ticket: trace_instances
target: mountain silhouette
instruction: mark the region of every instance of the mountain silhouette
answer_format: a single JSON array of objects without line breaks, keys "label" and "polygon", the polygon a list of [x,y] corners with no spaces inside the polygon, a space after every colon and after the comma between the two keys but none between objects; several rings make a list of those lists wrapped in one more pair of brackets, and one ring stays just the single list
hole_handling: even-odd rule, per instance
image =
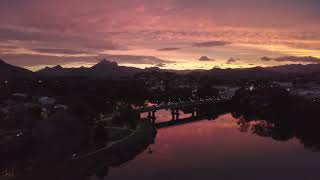
[{"label": "mountain silhouette", "polygon": [[82,67],[78,68],[64,68],[60,66],[59,65],[51,68],[47,67],[43,69],[36,72],[38,75],[43,76],[80,76],[91,77],[112,78],[118,78],[131,76],[142,71],[142,69],[131,67],[120,66],[115,62],[111,62],[105,59],[98,63],[93,66],[89,68]]},{"label": "mountain silhouette", "polygon": [[141,69],[132,67],[120,66],[115,62],[111,62],[105,59],[104,59],[89,69],[92,76],[101,77],[110,77],[114,78],[131,76],[142,71]]},{"label": "mountain silhouette", "polygon": [[285,77],[296,75],[320,74],[320,64],[309,64],[305,65],[297,64],[294,64],[290,65],[284,65],[269,67],[261,67],[245,68],[229,69],[231,68],[226,69],[214,68],[210,70],[198,71],[192,71],[189,73],[195,76],[204,76],[233,79],[259,79],[263,78],[266,79],[270,78],[270,79],[274,78]]},{"label": "mountain silhouette", "polygon": [[91,69],[100,70],[100,69],[102,70],[116,68],[118,67],[118,64],[115,62],[111,62],[105,59],[104,59],[95,65],[91,67]]},{"label": "mountain silhouette", "polygon": [[119,66],[116,62],[112,62],[105,59],[101,61],[89,68],[85,67],[75,68],[65,68],[59,65],[52,67],[46,67],[34,73],[31,71],[15,66],[9,64],[0,59],[0,80],[3,80],[13,78],[27,78],[35,75],[38,77],[82,77],[105,78],[112,78],[114,79],[126,77],[131,77],[138,73],[147,72],[145,73],[160,72],[170,72],[180,74],[189,74],[195,76],[203,76],[223,78],[234,79],[243,79],[241,78],[251,79],[266,78],[264,79],[273,78],[285,77],[295,75],[311,75],[315,77],[320,77],[320,64],[309,64],[305,65],[299,64],[284,65],[269,67],[259,67],[247,68],[229,69],[213,68],[209,70],[177,70],[161,69],[157,67],[153,67],[149,68],[141,69],[133,67]]},{"label": "mountain silhouette", "polygon": [[14,78],[27,78],[32,76],[33,72],[26,69],[11,65],[0,59],[0,80],[8,80]]},{"label": "mountain silhouette", "polygon": [[79,67],[81,68],[63,68],[62,66],[58,65],[57,66],[51,67],[45,67],[45,68],[40,70],[36,72],[35,73],[39,76],[54,77],[59,76],[63,77],[68,76],[88,76],[87,68]]},{"label": "mountain silhouette", "polygon": [[317,64],[309,64],[305,65],[299,64],[294,64],[278,66],[270,67],[266,67],[265,69],[269,71],[285,74],[303,74],[316,73],[320,72],[320,65],[319,63]]}]

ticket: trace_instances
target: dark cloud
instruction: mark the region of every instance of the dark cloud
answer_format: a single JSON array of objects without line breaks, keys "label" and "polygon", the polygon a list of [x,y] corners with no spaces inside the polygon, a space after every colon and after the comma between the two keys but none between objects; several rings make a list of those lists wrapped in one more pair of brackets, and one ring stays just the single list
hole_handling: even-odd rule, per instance
[{"label": "dark cloud", "polygon": [[172,51],[179,50],[182,48],[176,47],[172,47],[170,48],[166,48],[158,49],[158,51]]},{"label": "dark cloud", "polygon": [[0,53],[4,54],[9,53],[14,53],[17,48],[20,48],[18,46],[8,45],[1,45],[0,43]]},{"label": "dark cloud", "polygon": [[40,31],[36,30],[32,30],[20,28],[16,28],[0,27],[0,38],[1,40],[5,40],[14,41],[14,40],[19,41],[52,41],[50,40],[58,41],[65,40],[63,41],[69,40],[73,40],[77,38],[78,37],[73,37],[71,36],[67,37],[65,36],[61,33],[56,33]]},{"label": "dark cloud", "polygon": [[0,49],[15,49],[20,48],[18,46],[10,45],[0,45]]},{"label": "dark cloud", "polygon": [[272,58],[264,56],[265,57],[261,57],[260,60],[265,61],[269,61],[274,60]]},{"label": "dark cloud", "polygon": [[229,58],[227,61],[227,64],[231,64],[236,62],[237,60],[233,58]]},{"label": "dark cloud", "polygon": [[199,59],[199,61],[214,61],[216,59],[212,59],[206,56],[201,56]]},{"label": "dark cloud", "polygon": [[103,54],[102,57],[107,59],[113,61],[120,63],[124,63],[139,64],[151,64],[168,63],[174,63],[174,61],[171,61],[163,59],[153,56],[148,56],[130,55],[117,55]]},{"label": "dark cloud", "polygon": [[[289,47],[299,49],[305,49],[316,50],[320,50],[320,43],[314,43],[316,42],[310,43],[299,43],[289,42],[285,42],[287,43],[283,43],[285,44]],[[303,39],[308,40],[308,38],[310,38],[312,42],[315,39],[320,39],[320,38],[319,34],[318,36],[315,36],[312,38],[308,36],[302,37],[299,39]],[[307,34],[306,32],[305,34]]]},{"label": "dark cloud", "polygon": [[[44,46],[49,47],[72,47],[76,49],[89,49],[94,51],[109,50],[118,50],[124,48],[116,43],[104,39],[90,36],[83,36],[75,34],[71,34],[59,32],[43,31],[31,29],[21,28],[16,28],[0,27],[0,40],[4,42],[17,42],[22,43],[29,44],[29,46],[33,46],[37,45],[39,48]],[[24,48],[32,48],[27,46]]]},{"label": "dark cloud", "polygon": [[297,62],[314,63],[320,63],[320,58],[318,58],[310,56],[296,57],[298,56],[285,56],[281,57],[272,58],[268,57],[262,57],[261,60],[264,61],[276,61],[280,62],[284,61],[291,62]]},{"label": "dark cloud", "polygon": [[100,60],[105,58],[110,61],[114,61],[120,64],[123,63],[138,64],[142,64],[157,65],[161,63],[165,64],[174,63],[174,61],[165,60],[152,56],[144,56],[122,55],[114,55],[106,54],[95,56],[85,56],[77,57],[59,56],[50,55],[28,54],[0,54],[0,58],[5,60],[9,63],[25,67],[41,66],[48,65],[55,65],[59,64],[62,65],[71,63],[75,64],[79,63],[80,64],[86,63],[91,64],[97,63]]},{"label": "dark cloud", "polygon": [[84,63],[93,63],[97,61],[95,57],[95,56],[75,57],[56,56],[52,55],[48,55],[30,54],[0,54],[0,58],[6,60],[8,63],[24,67],[30,67],[48,65],[55,65],[59,64],[62,65],[70,63],[75,63],[79,62]]},{"label": "dark cloud", "polygon": [[70,55],[85,54],[94,54],[91,52],[83,51],[79,50],[65,49],[55,49],[39,48],[35,48],[37,49],[32,49],[33,51],[41,53],[57,54],[66,54]]},{"label": "dark cloud", "polygon": [[202,42],[193,44],[194,47],[209,47],[224,46],[228,45],[231,43],[224,41],[208,41],[206,42]]},{"label": "dark cloud", "polygon": [[154,66],[158,67],[165,67],[167,65],[164,63],[159,63]]}]

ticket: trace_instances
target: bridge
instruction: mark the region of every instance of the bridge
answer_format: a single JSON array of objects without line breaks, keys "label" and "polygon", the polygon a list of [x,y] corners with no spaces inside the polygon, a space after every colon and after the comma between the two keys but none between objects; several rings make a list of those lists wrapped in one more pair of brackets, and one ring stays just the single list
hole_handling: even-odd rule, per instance
[{"label": "bridge", "polygon": [[[151,120],[154,124],[155,123],[156,117],[156,111],[163,109],[169,109],[171,110],[172,120],[179,120],[180,112],[178,111],[184,108],[192,108],[191,117],[195,117],[198,115],[197,110],[197,106],[204,105],[205,105],[218,103],[226,99],[216,98],[214,99],[203,99],[187,101],[175,102],[163,103],[158,105],[143,107],[135,109],[136,113],[141,117],[142,112],[143,113],[148,113],[148,114],[147,118]],[[103,115],[103,114],[100,115],[100,119],[95,121],[94,123],[104,122],[112,120],[112,118],[118,115],[120,115],[118,111],[113,113],[107,114]]]},{"label": "bridge", "polygon": [[204,100],[200,99],[202,100],[190,101],[185,101],[173,103],[164,103],[159,105],[144,107],[136,109],[138,111],[136,112],[142,113],[156,111],[162,109],[172,109],[188,107],[193,106],[208,104],[214,103],[220,100],[218,99],[206,99]]},{"label": "bridge", "polygon": [[184,108],[188,108],[191,107],[192,113],[191,111],[192,116],[190,117],[194,117],[197,116],[197,106],[203,105],[212,104],[216,103],[221,102],[222,99],[218,98],[215,99],[203,99],[192,101],[181,102],[171,103],[166,103],[158,105],[146,107],[141,107],[143,108],[136,109],[137,113],[148,113],[148,114],[147,118],[151,120],[152,120],[153,123],[155,123],[156,117],[156,111],[163,109],[169,109],[171,110],[172,120],[179,120],[180,112],[178,111]]}]

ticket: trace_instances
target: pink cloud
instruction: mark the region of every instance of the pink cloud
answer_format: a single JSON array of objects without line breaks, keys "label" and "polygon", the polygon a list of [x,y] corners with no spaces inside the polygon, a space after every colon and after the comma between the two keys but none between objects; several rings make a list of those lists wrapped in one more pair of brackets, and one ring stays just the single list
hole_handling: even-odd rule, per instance
[{"label": "pink cloud", "polygon": [[[295,49],[320,50],[320,24],[318,23],[320,16],[318,9],[320,3],[315,1],[305,2],[298,0],[285,1],[267,0],[210,0],[163,0],[159,1],[151,0],[130,0],[126,1],[112,0],[105,1],[99,0],[56,0],[52,1],[36,0],[21,1],[15,0],[1,2],[0,11],[4,18],[0,18],[0,45],[20,47],[27,51],[38,50],[54,53],[61,52],[67,54],[79,52],[97,53],[103,53],[114,50],[127,51],[136,51],[135,55],[144,55],[145,49],[161,49],[173,51],[157,51],[157,53],[176,55],[179,53],[173,50],[183,50],[176,47],[181,47],[190,53],[194,53],[191,61],[203,54],[210,54],[201,48],[191,47],[196,42],[200,42],[195,47],[206,46],[208,50],[213,47],[218,47],[224,50],[235,51],[234,45],[243,49],[248,48],[242,44],[250,45],[252,54],[261,53],[259,49],[253,47],[259,45],[279,45]],[[222,55],[224,59],[240,53],[240,51]],[[4,51],[13,53],[22,49],[10,48]],[[259,57],[266,56],[265,54],[260,54]],[[4,50],[0,51],[3,55]]]}]

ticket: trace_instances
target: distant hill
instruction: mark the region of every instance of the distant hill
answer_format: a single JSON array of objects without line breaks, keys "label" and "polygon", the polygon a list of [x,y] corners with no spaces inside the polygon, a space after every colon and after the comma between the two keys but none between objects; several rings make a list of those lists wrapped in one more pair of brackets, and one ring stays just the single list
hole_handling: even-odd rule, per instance
[{"label": "distant hill", "polygon": [[234,79],[245,79],[274,78],[285,77],[295,75],[320,75],[320,64],[313,64],[303,65],[299,64],[285,65],[270,67],[257,67],[249,68],[227,69],[214,68],[210,70],[179,70],[161,69],[157,67],[154,67],[142,69],[132,67],[120,66],[115,62],[111,62],[104,59],[95,65],[89,68],[84,67],[76,68],[64,68],[59,65],[52,67],[47,67],[38,71],[34,73],[28,70],[8,64],[0,59],[0,80],[9,79],[11,78],[30,77],[35,75],[39,77],[88,77],[111,78],[115,79],[125,77],[131,77],[139,73],[164,72],[169,72],[179,74],[187,74],[195,76],[205,76],[221,78]]},{"label": "distant hill", "polygon": [[142,69],[132,67],[120,66],[115,62],[111,62],[104,59],[105,60],[103,60],[97,64],[88,69],[90,70],[89,71],[92,76],[101,77],[113,77],[115,78],[120,77],[124,77],[133,76],[133,75],[142,71]]},{"label": "distant hill", "polygon": [[55,77],[57,76],[61,77],[70,76],[87,76],[89,75],[87,69],[89,69],[84,67],[76,68],[64,68],[59,65],[58,65],[51,68],[49,67],[45,67],[45,68],[40,70],[36,72],[35,72],[37,76]]},{"label": "distant hill", "polygon": [[111,62],[104,59],[104,60],[89,68],[82,67],[78,68],[64,68],[60,66],[59,65],[51,68],[47,67],[36,72],[37,75],[44,76],[51,76],[55,77],[60,76],[60,77],[65,76],[80,76],[91,77],[112,78],[116,78],[132,76],[137,73],[141,72],[143,70],[142,69],[131,67],[120,66],[115,62]]},{"label": "distant hill", "polygon": [[26,78],[31,77],[33,75],[32,71],[30,71],[26,69],[11,65],[0,59],[0,80],[6,80],[16,78]]},{"label": "distant hill", "polygon": [[205,76],[221,78],[234,79],[255,79],[266,78],[264,79],[271,78],[278,78],[287,76],[298,75],[304,75],[311,74],[320,73],[320,64],[311,64],[305,65],[297,64],[293,64],[291,65],[285,65],[270,67],[260,67],[246,68],[230,69],[226,69],[214,68],[210,70],[202,71],[198,71],[190,72],[191,75],[198,76]]},{"label": "distant hill", "polygon": [[206,76],[219,78],[236,79],[245,79],[266,78],[270,78],[276,75],[277,75],[277,73],[270,71],[269,71],[264,68],[260,67],[253,67],[255,68],[233,69],[226,69],[214,68],[210,70],[204,71],[192,72],[189,74],[196,76]]},{"label": "distant hill", "polygon": [[299,64],[292,64],[290,65],[286,65],[270,67],[266,67],[265,69],[272,72],[275,72],[283,74],[302,74],[319,73],[320,71],[320,64],[309,64],[305,65]]}]

